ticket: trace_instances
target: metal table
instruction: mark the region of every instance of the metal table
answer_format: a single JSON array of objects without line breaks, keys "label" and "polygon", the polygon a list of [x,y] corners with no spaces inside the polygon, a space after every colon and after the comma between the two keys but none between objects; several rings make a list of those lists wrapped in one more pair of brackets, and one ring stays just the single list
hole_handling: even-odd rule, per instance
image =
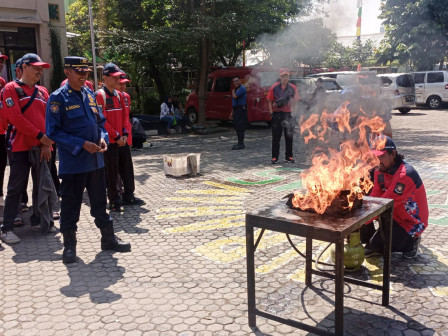
[{"label": "metal table", "polygon": [[[373,197],[364,197],[362,206],[344,215],[339,216],[321,215],[315,213],[290,209],[282,202],[268,208],[264,208],[246,214],[246,244],[247,266],[248,311],[249,327],[256,327],[256,315],[320,335],[343,335],[343,296],[344,282],[380,290],[382,291],[382,305],[386,307],[389,303],[391,242],[392,224],[393,200]],[[254,254],[265,230],[274,231],[306,238],[305,285],[311,286],[313,274],[335,279],[335,334],[322,329],[293,320],[280,317],[257,309],[255,291],[255,265]],[[383,284],[379,285],[360,280],[344,277],[344,238],[377,216],[384,239],[384,253]],[[336,247],[335,273],[330,273],[312,269],[312,243],[313,239],[334,243]],[[254,228],[262,228],[261,232],[256,242],[254,242]]]}]

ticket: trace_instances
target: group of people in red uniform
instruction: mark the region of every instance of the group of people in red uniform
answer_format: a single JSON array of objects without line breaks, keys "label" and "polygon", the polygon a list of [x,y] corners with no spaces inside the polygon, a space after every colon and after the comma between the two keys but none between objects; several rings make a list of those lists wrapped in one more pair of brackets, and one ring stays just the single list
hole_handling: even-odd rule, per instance
[{"label": "group of people in red uniform", "polygon": [[[33,212],[30,219],[31,227],[44,233],[55,232],[54,221],[43,221],[42,198],[46,196],[42,191],[46,182],[45,170],[51,171],[50,162],[57,149],[59,153],[59,174],[56,178],[60,186],[52,182],[53,191],[61,200],[61,232],[64,238],[63,262],[70,263],[76,261],[76,233],[83,192],[87,188],[91,202],[91,213],[102,233],[101,248],[124,252],[130,251],[130,244],[122,242],[114,233],[111,217],[106,213],[106,194],[109,201],[109,210],[122,212],[125,205],[144,205],[145,201],[135,196],[134,172],[130,146],[132,142],[132,129],[129,117],[131,100],[129,95],[124,91],[129,80],[124,72],[112,62],[103,67],[103,87],[94,93],[92,83],[86,80],[90,69],[87,59],[80,57],[68,57],[64,58],[66,79],[57,90],[50,95],[45,87],[38,85],[44,69],[51,67],[36,54],[28,53],[16,62],[16,79],[7,84],[0,76],[0,114],[2,130],[0,130],[0,187],[2,187],[7,158],[11,167],[8,183],[1,226],[0,239],[7,244],[18,244],[21,240],[14,232],[14,224],[23,194],[27,187],[30,169],[33,183]],[[33,150],[38,152],[38,160],[31,160]],[[0,54],[0,67],[8,56]],[[48,202],[46,212],[52,211]]]}]

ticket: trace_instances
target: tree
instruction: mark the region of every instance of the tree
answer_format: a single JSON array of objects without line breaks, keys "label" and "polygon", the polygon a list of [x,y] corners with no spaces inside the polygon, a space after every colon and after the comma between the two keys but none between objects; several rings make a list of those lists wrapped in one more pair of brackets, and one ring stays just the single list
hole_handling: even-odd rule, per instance
[{"label": "tree", "polygon": [[444,58],[447,54],[448,43],[448,0],[385,0],[380,18],[384,20],[386,32],[385,39],[379,49],[378,55],[378,59],[381,63],[386,64],[396,59],[402,63],[411,62],[417,70],[428,70],[432,68],[434,64],[440,61],[442,66]]},{"label": "tree", "polygon": [[[169,91],[173,69],[180,66],[197,69],[198,78],[197,83],[202,92],[203,106],[199,112],[200,121],[205,125],[205,87],[210,64],[234,65],[242,50],[242,41],[245,40],[248,49],[260,33],[272,33],[290,23],[295,16],[311,7],[311,0],[228,0],[224,1],[210,0],[99,0],[94,7],[96,38],[98,42],[99,55],[108,55],[108,60],[115,60],[127,65],[134,64],[131,68],[138,69],[134,75],[139,77],[148,76],[152,79],[161,99]],[[72,4],[67,22],[69,31],[81,34],[71,46],[79,55],[89,50],[86,37],[89,36],[86,17],[82,13],[86,11],[85,0],[78,0]],[[80,45],[83,50],[76,50]]]}]

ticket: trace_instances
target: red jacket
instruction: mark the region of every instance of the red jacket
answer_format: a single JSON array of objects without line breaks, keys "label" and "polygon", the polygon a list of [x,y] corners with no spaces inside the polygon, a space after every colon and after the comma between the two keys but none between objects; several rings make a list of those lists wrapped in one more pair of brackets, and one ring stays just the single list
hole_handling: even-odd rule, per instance
[{"label": "red jacket", "polygon": [[392,199],[394,200],[393,220],[402,227],[412,236],[420,236],[428,225],[429,213],[428,205],[425,188],[419,175],[411,165],[403,161],[387,173],[383,173],[376,169],[374,173],[374,186],[370,196]]},{"label": "red jacket", "polygon": [[[4,117],[0,114],[0,134],[5,134],[6,132],[7,123]],[[3,88],[4,88],[6,84],[5,80],[1,77],[0,78],[0,95]],[[0,113],[2,112],[0,108]]]},{"label": "red jacket", "polygon": [[129,146],[132,146],[132,126],[129,115],[130,113],[131,99],[128,93],[124,91],[122,93],[124,98],[124,102],[127,115],[126,120],[126,128],[128,131],[128,137],[127,142]]},{"label": "red jacket", "polygon": [[[126,128],[126,119],[130,119],[127,115],[123,95],[119,91],[115,90],[111,93],[106,88],[96,91],[96,96],[97,104],[102,107],[104,116],[106,118],[105,127],[109,135],[109,143],[115,143],[124,135],[128,135],[128,131]],[[107,98],[104,101],[104,95]]]},{"label": "red jacket", "polygon": [[[14,125],[15,130],[11,136],[11,147],[12,152],[27,151],[33,147],[42,145],[39,139],[45,134],[45,123],[46,103],[49,97],[47,90],[37,85],[38,92],[31,106],[22,114],[21,108],[27,104],[33,93],[34,89],[20,82],[13,81],[6,84],[3,93],[1,118],[3,125],[5,119]],[[25,95],[19,98],[16,88],[22,88]]]},{"label": "red jacket", "polygon": [[288,103],[282,107],[274,106],[273,112],[283,111],[281,112],[291,112],[291,100],[297,102],[300,98],[297,88],[294,84],[288,83],[284,90],[279,82],[272,85],[266,97],[267,100],[274,102],[277,100],[286,96],[290,96],[289,97]]}]

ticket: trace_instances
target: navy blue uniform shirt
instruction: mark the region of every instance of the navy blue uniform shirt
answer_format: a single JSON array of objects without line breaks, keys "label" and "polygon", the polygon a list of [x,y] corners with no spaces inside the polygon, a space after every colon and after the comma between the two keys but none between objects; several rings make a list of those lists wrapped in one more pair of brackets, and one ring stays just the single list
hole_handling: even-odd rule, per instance
[{"label": "navy blue uniform shirt", "polygon": [[57,144],[59,152],[59,174],[73,174],[84,173],[99,169],[104,167],[104,162],[103,153],[97,153],[91,154],[83,149],[84,142],[87,141],[99,144],[101,138],[105,139],[108,143],[108,135],[104,127],[105,119],[96,102],[94,93],[86,87],[82,87],[80,92],[74,91],[68,83],[63,86],[51,94],[47,104],[46,115],[46,135]]},{"label": "navy blue uniform shirt", "polygon": [[232,95],[232,105],[233,107],[238,106],[242,106],[246,105],[246,101],[247,91],[244,85],[240,85],[236,90],[235,88],[235,93],[238,98],[234,99]]}]

